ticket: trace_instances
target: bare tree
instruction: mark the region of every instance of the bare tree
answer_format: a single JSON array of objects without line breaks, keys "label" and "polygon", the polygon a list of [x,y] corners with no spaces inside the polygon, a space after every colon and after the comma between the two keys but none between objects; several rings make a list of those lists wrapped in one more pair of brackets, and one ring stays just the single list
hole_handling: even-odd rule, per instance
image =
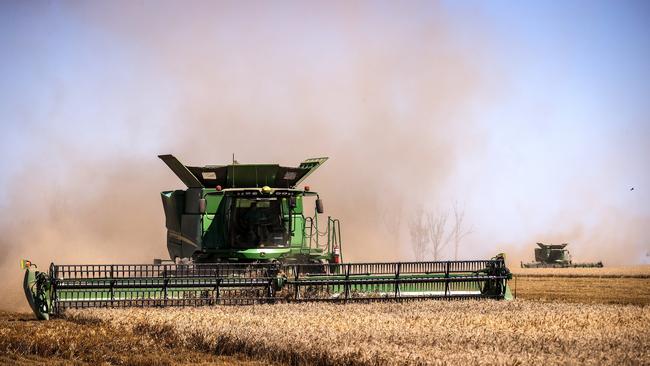
[{"label": "bare tree", "polygon": [[445,235],[448,217],[448,212],[435,213],[431,212],[427,212],[426,217],[426,228],[428,236],[428,239],[431,244],[433,255],[433,261],[438,260],[443,249],[448,245],[450,237]]},{"label": "bare tree", "polygon": [[465,212],[464,207],[460,208],[458,202],[454,202],[453,209],[454,222],[451,229],[450,238],[454,245],[454,260],[457,260],[458,256],[458,251],[460,243],[464,237],[472,233],[472,228],[465,229],[463,226],[464,224]]},{"label": "bare tree", "polygon": [[454,247],[454,259],[457,260],[459,246],[463,239],[472,232],[471,228],[467,229],[464,227],[465,223],[465,211],[456,202],[453,206],[452,219],[451,223],[449,219],[450,216],[449,211],[440,211],[436,212],[429,210],[417,209],[409,221],[409,230],[412,242],[411,243],[417,260],[423,260],[430,252],[434,260],[441,260],[443,250],[453,243]]},{"label": "bare tree", "polygon": [[425,259],[427,255],[428,249],[429,238],[427,225],[425,221],[425,212],[420,206],[409,219],[409,231],[411,238],[411,245],[417,261],[421,261]]}]

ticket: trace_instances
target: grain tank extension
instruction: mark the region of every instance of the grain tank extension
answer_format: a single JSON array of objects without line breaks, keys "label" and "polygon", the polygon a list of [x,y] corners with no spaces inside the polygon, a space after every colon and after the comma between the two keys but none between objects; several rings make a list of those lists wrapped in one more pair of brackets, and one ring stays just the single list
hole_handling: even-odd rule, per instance
[{"label": "grain tank extension", "polygon": [[307,159],[294,168],[274,164],[243,164],[187,166],[171,155],[159,155],[164,162],[185,185],[184,189],[169,190],[161,193],[167,233],[167,247],[170,258],[166,260],[154,260],[154,264],[50,264],[48,269],[41,271],[29,261],[23,260],[20,265],[25,269],[24,288],[28,302],[38,319],[48,319],[71,308],[103,307],[188,306],[237,305],[317,301],[343,302],[424,299],[469,299],[474,298],[511,299],[507,283],[511,276],[502,253],[490,259],[453,261],[344,263],[340,221],[324,214],[324,207],[318,193],[300,184],[328,159],[324,158]]}]

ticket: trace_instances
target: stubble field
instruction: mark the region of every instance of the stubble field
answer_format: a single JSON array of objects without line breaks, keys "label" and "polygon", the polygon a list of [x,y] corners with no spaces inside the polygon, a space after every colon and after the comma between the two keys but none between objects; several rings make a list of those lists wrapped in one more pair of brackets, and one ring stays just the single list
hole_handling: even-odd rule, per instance
[{"label": "stubble field", "polygon": [[67,312],[66,318],[48,322],[31,321],[30,316],[4,313],[0,320],[0,363],[17,363],[136,364],[187,364],[202,361],[212,364],[262,364],[267,363],[312,365],[458,364],[650,364],[650,275],[650,267],[624,272],[593,268],[589,274],[557,271],[526,273],[517,272],[517,300],[511,302],[483,301],[453,302],[438,301],[362,304],[298,304],[180,309],[100,309]]},{"label": "stubble field", "polygon": [[639,364],[650,361],[650,349],[642,345],[650,344],[650,307],[606,305],[584,305],[522,301],[512,302],[480,301],[454,302],[427,301],[423,302],[359,304],[298,304],[186,309],[161,309],[97,310],[70,312],[69,317],[74,321],[99,320],[107,324],[148,334],[157,334],[167,342],[211,353],[237,354],[260,356],[279,363],[323,365],[340,364],[361,365],[412,364],[578,364]]},{"label": "stubble field", "polygon": [[576,303],[632,304],[641,305],[650,305],[650,266],[630,266],[628,267],[581,268],[567,268],[527,269],[517,268],[513,269],[514,278],[509,284],[514,294],[520,299],[541,300],[553,300]]},{"label": "stubble field", "polygon": [[525,276],[538,277],[581,277],[604,278],[650,278],[650,265],[619,266],[595,268],[520,268],[517,266],[510,265],[510,270],[516,275],[521,277]]}]

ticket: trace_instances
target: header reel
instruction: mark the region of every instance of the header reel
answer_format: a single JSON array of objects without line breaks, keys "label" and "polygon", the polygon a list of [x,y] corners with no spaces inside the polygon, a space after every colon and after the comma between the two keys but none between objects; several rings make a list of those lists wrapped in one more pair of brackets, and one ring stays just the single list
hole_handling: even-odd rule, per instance
[{"label": "header reel", "polygon": [[502,255],[488,260],[419,262],[315,264],[244,263],[120,265],[50,265],[49,272],[40,272],[32,265],[25,265],[25,291],[33,311],[39,319],[49,319],[49,315],[58,315],[71,308],[112,307],[142,307],[240,305],[275,303],[328,301],[326,302],[399,301],[418,299],[512,299],[507,283],[511,276]]}]

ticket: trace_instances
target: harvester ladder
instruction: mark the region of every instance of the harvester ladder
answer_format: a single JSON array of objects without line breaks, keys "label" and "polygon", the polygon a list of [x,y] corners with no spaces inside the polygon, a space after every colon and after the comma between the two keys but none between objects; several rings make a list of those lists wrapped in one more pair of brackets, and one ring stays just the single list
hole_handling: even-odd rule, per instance
[{"label": "harvester ladder", "polygon": [[[325,249],[329,253],[333,252],[334,248],[338,248],[340,252],[342,251],[341,246],[341,232],[340,221],[329,216],[326,229],[322,232],[319,230],[317,217],[314,218],[310,217],[305,218],[304,239],[307,244],[306,248],[303,244],[303,249],[307,254],[310,253],[312,248],[321,249]],[[321,243],[320,237],[326,238],[326,243]]]}]

